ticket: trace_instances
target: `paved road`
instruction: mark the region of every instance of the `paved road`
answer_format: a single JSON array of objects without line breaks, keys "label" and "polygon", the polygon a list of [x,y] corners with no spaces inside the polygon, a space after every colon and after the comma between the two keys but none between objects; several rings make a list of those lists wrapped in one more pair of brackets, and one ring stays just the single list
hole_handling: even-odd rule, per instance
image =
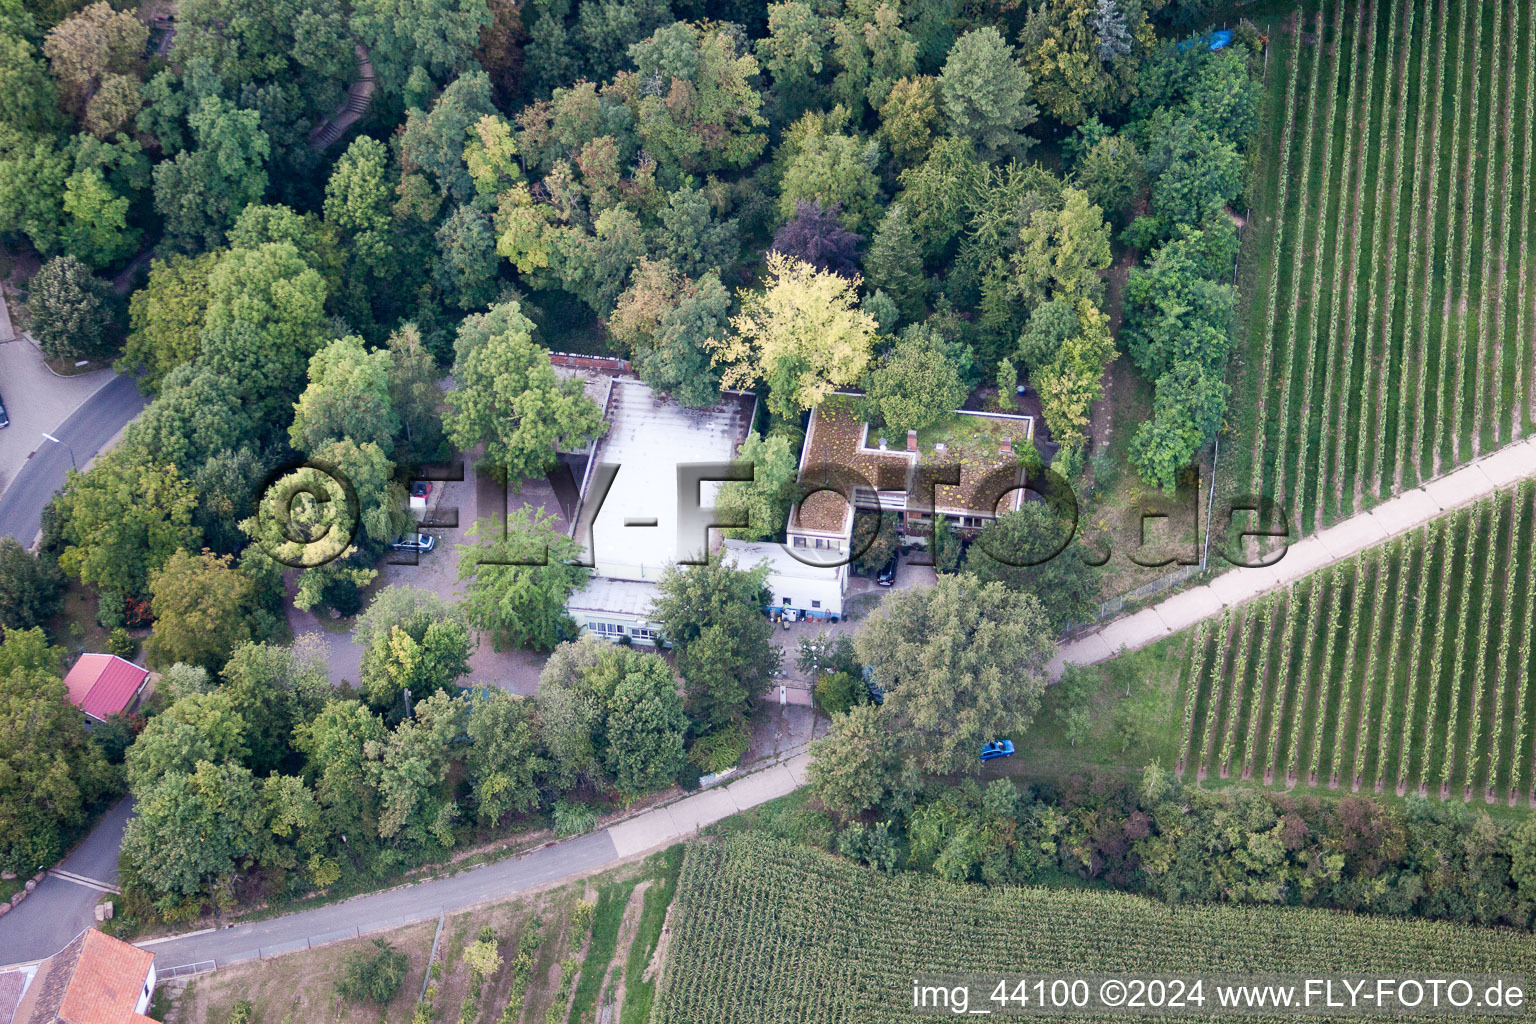
[{"label": "paved road", "polygon": [[[0,430],[0,493],[4,492],[35,450],[43,444],[42,431],[53,431],[114,376],[110,368],[61,378],[47,367],[38,349],[29,338],[20,337],[0,342],[0,390],[11,425]],[[0,335],[6,330],[0,320]]]},{"label": "paved road", "polygon": [[449,911],[507,897],[547,883],[586,872],[617,860],[617,851],[606,830],[539,849],[520,858],[482,866],[451,877],[377,893],[276,918],[144,945],[156,954],[157,971],[205,960],[226,963],[295,951],[357,934],[397,927]]},{"label": "paved road", "polygon": [[1234,568],[1214,578],[1210,583],[1183,592],[1125,618],[1115,620],[1101,630],[1061,646],[1049,669],[1053,679],[1061,674],[1065,664],[1090,664],[1105,661],[1123,650],[1137,650],[1233,607],[1253,600],[1422,525],[1436,517],[1536,477],[1536,438],[1514,442],[1447,474],[1362,512],[1289,546],[1279,563],[1263,568]]},{"label": "paved road", "polygon": [[290,953],[371,932],[384,931],[484,903],[498,901],[539,886],[570,879],[684,839],[700,827],[788,793],[803,784],[808,755],[801,755],[746,775],[733,782],[648,811],[601,832],[555,843],[520,857],[473,868],[457,875],[354,898],[348,901],[216,931],[140,943],[155,952],[160,974],[176,967],[211,960],[223,964]]},{"label": "paved road", "polygon": [[[41,882],[33,893],[0,920],[0,963],[26,962],[52,955],[94,920],[94,907],[107,894],[98,889],[50,875]],[[88,836],[59,866],[63,871],[110,885],[116,884],[118,855],[124,828],[132,810],[132,799],[124,799],[107,812]]]},{"label": "paved road", "polygon": [[[71,463],[70,453],[62,446],[36,438],[0,437],[0,442],[34,444],[39,446],[0,497],[0,535],[10,535],[29,547],[39,533],[41,512],[56,491],[62,486]],[[145,401],[131,377],[119,375],[110,381],[50,432],[71,446],[79,465],[83,467],[97,451],[144,408]],[[9,428],[0,435],[11,433]]]}]

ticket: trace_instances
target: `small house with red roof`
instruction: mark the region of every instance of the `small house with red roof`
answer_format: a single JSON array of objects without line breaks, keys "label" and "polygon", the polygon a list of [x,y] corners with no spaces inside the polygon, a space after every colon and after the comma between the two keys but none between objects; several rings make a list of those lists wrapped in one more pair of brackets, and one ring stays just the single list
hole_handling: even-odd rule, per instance
[{"label": "small house with red roof", "polygon": [[69,699],[93,721],[104,721],[114,715],[121,714],[133,707],[147,683],[149,672],[144,668],[115,655],[88,653],[81,656],[65,677]]},{"label": "small house with red roof", "polygon": [[0,1024],[159,1024],[146,1015],[156,981],[154,954],[89,927],[58,952],[27,972],[7,972],[22,979],[20,997],[6,1017],[6,1004],[0,1000]]}]

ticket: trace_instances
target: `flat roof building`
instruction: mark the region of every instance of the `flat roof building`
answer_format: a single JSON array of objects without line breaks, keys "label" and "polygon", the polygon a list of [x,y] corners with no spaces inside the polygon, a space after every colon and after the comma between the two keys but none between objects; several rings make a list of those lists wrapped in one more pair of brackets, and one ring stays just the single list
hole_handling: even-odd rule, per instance
[{"label": "flat roof building", "polygon": [[[756,414],[756,396],[746,392],[725,392],[717,404],[704,410],[689,409],[628,375],[611,374],[600,385],[607,432],[593,444],[581,470],[576,508],[571,518],[571,536],[588,547],[588,556],[594,567],[594,578],[567,602],[567,610],[580,628],[616,639],[627,637],[638,643],[654,643],[658,627],[647,618],[655,583],[672,564],[701,557],[710,543],[699,510],[713,506],[719,482],[686,483],[689,466],[730,464],[750,431]],[[589,394],[597,382],[587,379]],[[581,368],[602,375],[602,369]]]},{"label": "flat roof building", "polygon": [[1033,416],[958,409],[921,431],[897,432],[872,428],[859,413],[857,392],[837,392],[811,412],[799,468],[801,482],[815,481],[819,466],[852,472],[856,480],[854,505],[832,490],[812,494],[791,512],[787,531],[791,545],[813,552],[824,547],[841,551],[852,535],[854,507],[896,513],[903,528],[924,530],[935,515],[947,515],[961,529],[974,529],[997,517],[1000,498],[1010,510],[1020,507],[1024,492],[1014,488],[1024,480],[1021,459],[1033,444],[1035,422]]},{"label": "flat roof building", "polygon": [[773,542],[750,542],[726,539],[722,551],[723,559],[741,569],[751,569],[766,563],[768,570],[766,584],[769,591],[768,611],[781,613],[787,611],[813,619],[840,619],[843,614],[843,596],[847,586],[848,565],[824,565],[808,564],[787,551],[783,545]]}]

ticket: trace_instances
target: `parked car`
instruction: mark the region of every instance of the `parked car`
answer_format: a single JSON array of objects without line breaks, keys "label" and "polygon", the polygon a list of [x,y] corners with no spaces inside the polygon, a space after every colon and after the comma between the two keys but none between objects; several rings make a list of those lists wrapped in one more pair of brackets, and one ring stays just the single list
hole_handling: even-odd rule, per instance
[{"label": "parked car", "polygon": [[997,739],[985,745],[982,749],[980,755],[980,760],[984,762],[999,758],[1011,756],[1015,753],[1014,743],[1008,739]]},{"label": "parked car", "polygon": [[4,406],[3,397],[0,397],[0,428],[4,428],[9,426],[9,422],[8,415]]},{"label": "parked car", "polygon": [[410,533],[398,538],[388,546],[393,550],[414,550],[421,553],[431,552],[435,546],[435,536],[421,533]]},{"label": "parked car", "polygon": [[433,483],[426,481],[412,481],[410,488],[410,496],[416,498],[426,498],[431,494]]},{"label": "parked car", "polygon": [[876,705],[883,705],[886,694],[884,689],[875,682],[872,668],[864,665],[862,676],[866,691],[871,701]]},{"label": "parked car", "polygon": [[876,585],[888,587],[893,586],[896,579],[898,563],[898,556],[893,555],[883,567],[876,574]]}]

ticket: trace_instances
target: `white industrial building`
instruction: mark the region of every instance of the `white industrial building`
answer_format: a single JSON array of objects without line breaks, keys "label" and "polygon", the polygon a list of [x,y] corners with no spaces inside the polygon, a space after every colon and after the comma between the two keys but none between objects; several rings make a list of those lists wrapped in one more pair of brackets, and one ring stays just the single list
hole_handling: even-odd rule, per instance
[{"label": "white industrial building", "polygon": [[637,643],[654,643],[659,625],[647,619],[657,580],[668,567],[683,561],[701,561],[711,543],[702,524],[720,486],[716,481],[686,485],[691,466],[731,463],[751,429],[756,412],[756,397],[750,393],[728,392],[709,410],[688,409],[631,377],[614,375],[601,382],[588,381],[589,393],[600,386],[607,432],[593,443],[579,467],[578,501],[571,519],[571,537],[588,545],[588,559],[594,566],[594,577],[567,602],[567,610],[580,628],[618,640],[626,637]]},{"label": "white industrial building", "polygon": [[797,558],[779,543],[726,540],[723,546],[723,558],[741,569],[750,569],[766,562],[769,570],[766,583],[770,593],[767,610],[776,613],[789,612],[812,619],[841,619],[843,612],[843,597],[847,584],[848,565],[814,565]]}]

